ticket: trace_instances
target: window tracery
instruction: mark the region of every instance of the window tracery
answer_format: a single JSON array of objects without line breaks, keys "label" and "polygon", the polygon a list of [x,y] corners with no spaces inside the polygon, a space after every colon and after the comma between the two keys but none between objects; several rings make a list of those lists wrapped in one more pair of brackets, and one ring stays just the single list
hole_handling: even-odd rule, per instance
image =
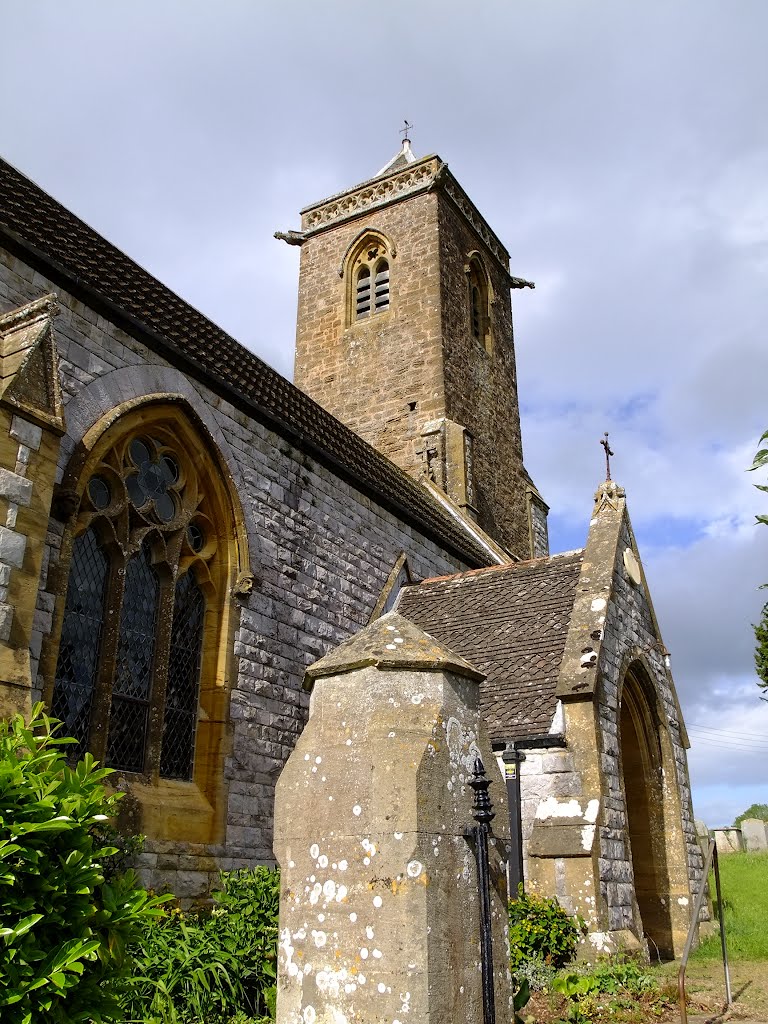
[{"label": "window tracery", "polygon": [[369,232],[354,247],[348,257],[349,280],[350,284],[348,322],[353,323],[361,321],[387,311],[390,307],[391,296],[390,287],[390,262],[394,252],[383,237]]},{"label": "window tracery", "polygon": [[219,533],[228,516],[205,485],[206,459],[196,446],[183,444],[172,424],[161,422],[140,424],[105,446],[87,474],[74,527],[70,567],[51,702],[53,714],[63,720],[65,732],[78,740],[75,756],[87,749],[112,768],[153,778],[192,779],[207,615],[221,609],[227,574],[219,554]]}]

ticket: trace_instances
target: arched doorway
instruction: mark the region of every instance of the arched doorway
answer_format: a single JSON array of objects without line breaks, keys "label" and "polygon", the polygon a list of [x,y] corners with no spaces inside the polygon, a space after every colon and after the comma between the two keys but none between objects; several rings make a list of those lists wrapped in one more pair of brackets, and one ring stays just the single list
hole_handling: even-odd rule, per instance
[{"label": "arched doorway", "polygon": [[635,886],[635,896],[641,920],[640,925],[649,942],[651,956],[657,953],[663,958],[672,958],[674,954],[670,900],[670,885],[666,844],[662,758],[658,717],[646,693],[648,684],[639,664],[628,669],[623,685],[620,710],[620,746],[629,839]]}]

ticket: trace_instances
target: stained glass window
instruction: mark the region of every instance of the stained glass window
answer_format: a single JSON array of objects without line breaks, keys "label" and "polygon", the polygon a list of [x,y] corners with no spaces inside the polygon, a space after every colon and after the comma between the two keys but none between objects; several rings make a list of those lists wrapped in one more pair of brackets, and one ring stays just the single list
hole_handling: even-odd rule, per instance
[{"label": "stained glass window", "polygon": [[77,750],[70,751],[76,756],[81,755],[87,746],[91,712],[101,641],[108,567],[108,561],[100,547],[94,529],[89,529],[74,541],[71,565],[52,702],[52,715],[63,721],[65,734],[78,740]]},{"label": "stained glass window", "polygon": [[151,552],[146,542],[141,550],[128,561],[125,572],[125,584],[121,610],[111,704],[106,762],[109,767],[138,772],[143,770],[156,635],[159,587],[158,575],[151,563]]},{"label": "stained glass window", "polygon": [[161,776],[188,780],[191,775],[199,690],[200,664],[205,606],[205,598],[191,571],[181,576],[176,584],[169,664],[160,770]]},{"label": "stained glass window", "polygon": [[198,449],[193,460],[179,442],[175,423],[127,435],[107,449],[85,481],[76,523],[52,702],[52,713],[63,720],[66,733],[78,739],[77,756],[88,750],[112,768],[151,777],[192,779],[207,606],[205,593],[215,594],[216,523],[223,520],[212,512],[197,468],[203,461]]}]

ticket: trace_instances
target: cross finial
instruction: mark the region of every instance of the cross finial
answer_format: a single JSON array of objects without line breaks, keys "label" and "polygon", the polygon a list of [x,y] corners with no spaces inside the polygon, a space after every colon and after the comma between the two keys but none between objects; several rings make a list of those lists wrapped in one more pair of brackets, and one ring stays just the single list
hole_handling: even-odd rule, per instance
[{"label": "cross finial", "polygon": [[610,462],[610,457],[614,455],[614,452],[610,448],[608,440],[609,434],[605,431],[604,437],[599,443],[604,447],[606,462],[606,480],[611,481]]},{"label": "cross finial", "polygon": [[409,132],[414,126],[407,121],[407,119],[404,119],[404,128],[399,132],[403,137],[403,143],[410,142]]}]

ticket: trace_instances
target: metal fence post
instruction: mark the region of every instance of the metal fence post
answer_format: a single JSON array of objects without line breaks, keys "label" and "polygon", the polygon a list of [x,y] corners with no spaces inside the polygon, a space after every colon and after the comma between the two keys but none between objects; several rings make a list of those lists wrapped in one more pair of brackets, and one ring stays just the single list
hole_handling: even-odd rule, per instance
[{"label": "metal fence post", "polygon": [[467,829],[469,835],[474,839],[475,853],[478,871],[478,882],[480,893],[481,957],[483,1006],[483,1024],[496,1024],[493,961],[490,886],[490,871],[488,851],[488,840],[490,833],[490,824],[495,815],[488,792],[490,780],[486,778],[484,765],[479,757],[475,760],[473,777],[468,782],[474,792],[473,815],[478,824]]}]

